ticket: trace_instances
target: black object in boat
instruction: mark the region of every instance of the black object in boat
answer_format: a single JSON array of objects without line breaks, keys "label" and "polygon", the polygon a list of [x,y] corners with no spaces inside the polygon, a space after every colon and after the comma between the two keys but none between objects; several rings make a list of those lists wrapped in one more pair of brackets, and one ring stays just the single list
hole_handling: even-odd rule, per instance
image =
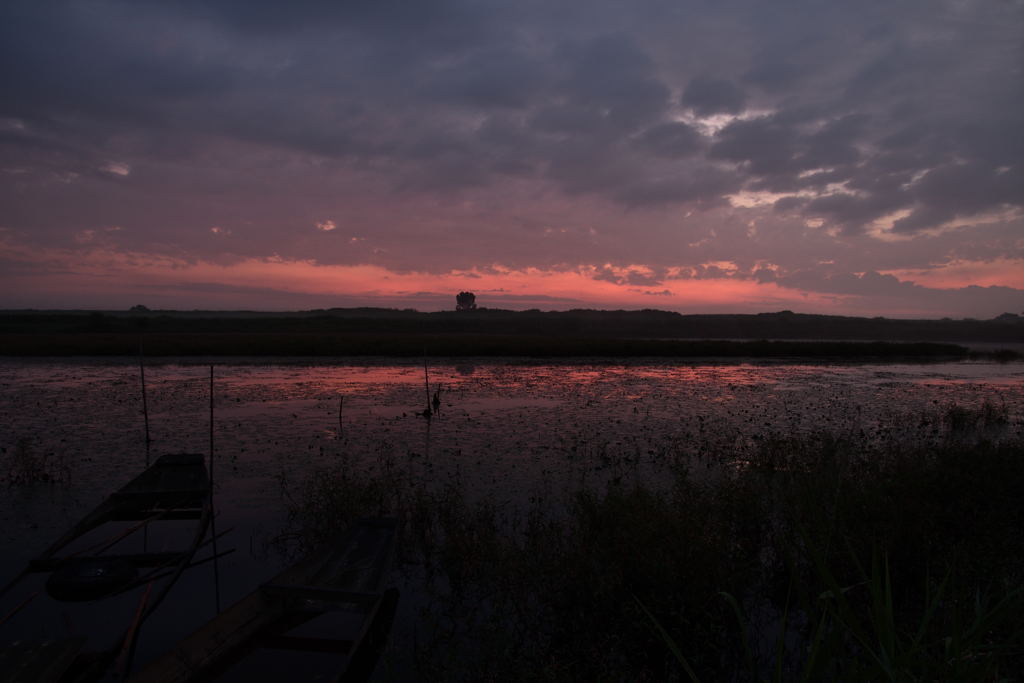
[{"label": "black object in boat", "polygon": [[47,592],[55,599],[67,602],[87,601],[107,596],[133,585],[138,577],[138,571],[135,565],[126,559],[115,557],[84,557],[70,559],[64,563],[51,574],[46,583]]}]

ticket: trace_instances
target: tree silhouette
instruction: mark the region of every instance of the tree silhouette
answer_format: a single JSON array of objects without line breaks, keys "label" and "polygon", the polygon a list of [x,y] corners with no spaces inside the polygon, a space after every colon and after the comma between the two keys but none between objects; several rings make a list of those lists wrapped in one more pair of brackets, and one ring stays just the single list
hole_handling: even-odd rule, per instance
[{"label": "tree silhouette", "polygon": [[456,309],[458,311],[473,310],[476,308],[475,299],[475,294],[471,292],[465,291],[459,293],[456,297],[457,304]]}]

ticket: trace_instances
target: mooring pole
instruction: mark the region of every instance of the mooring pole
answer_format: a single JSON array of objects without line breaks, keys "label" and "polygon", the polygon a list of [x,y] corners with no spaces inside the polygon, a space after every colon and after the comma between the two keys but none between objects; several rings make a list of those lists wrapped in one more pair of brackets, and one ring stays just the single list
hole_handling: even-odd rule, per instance
[{"label": "mooring pole", "polygon": [[[144,419],[145,441],[145,465],[147,469],[150,465],[151,455],[151,442],[148,415],[148,407],[144,367],[143,350],[142,340],[140,335],[138,351],[140,375]],[[148,524],[143,530],[143,552],[148,552]]]},{"label": "mooring pole", "polygon": [[148,414],[148,408],[144,367],[142,343],[140,339],[139,348],[139,363],[144,417],[145,435],[145,445],[146,467],[148,468],[150,464],[150,447],[151,441],[150,436]]},{"label": "mooring pole", "polygon": [[426,401],[426,410],[428,414],[430,412],[431,400],[429,385],[428,365],[427,364],[426,348],[424,348],[424,369],[425,379]]},{"label": "mooring pole", "polygon": [[220,605],[219,572],[216,525],[216,511],[214,505],[214,366],[210,365],[209,394],[209,500],[211,519],[211,528],[213,549],[215,585],[215,603],[217,615],[221,612]]}]

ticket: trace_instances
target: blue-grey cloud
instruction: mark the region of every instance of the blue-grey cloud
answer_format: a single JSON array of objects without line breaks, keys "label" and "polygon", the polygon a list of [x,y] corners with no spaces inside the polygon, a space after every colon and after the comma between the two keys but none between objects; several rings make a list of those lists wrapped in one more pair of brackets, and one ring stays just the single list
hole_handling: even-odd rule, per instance
[{"label": "blue-grey cloud", "polygon": [[705,144],[703,136],[691,126],[681,122],[668,122],[659,124],[646,129],[637,139],[638,144],[656,156],[673,158],[690,156],[700,151]]},{"label": "blue-grey cloud", "polygon": [[[509,260],[508,265],[645,262],[660,269],[715,260],[782,263],[785,277],[829,260],[847,274],[900,266],[962,258],[1020,258],[1010,227],[1024,209],[1024,137],[1020,133],[1024,80],[1020,78],[1020,4],[943,0],[765,3],[754,0],[714,4],[571,2],[440,0],[429,2],[305,0],[288,4],[259,0],[37,2],[10,0],[0,9],[0,228],[20,243],[73,248],[90,229],[121,249],[214,260],[272,255],[321,261],[443,269]],[[883,248],[869,235],[884,221],[913,248]],[[725,197],[772,192],[755,210],[730,207]],[[338,229],[317,235],[315,224],[330,219]]]},{"label": "blue-grey cloud", "polygon": [[737,114],[743,110],[746,100],[746,96],[742,89],[732,82],[727,80],[699,77],[692,80],[686,87],[682,94],[681,103],[686,106],[691,108],[700,116],[708,116],[716,114]]}]

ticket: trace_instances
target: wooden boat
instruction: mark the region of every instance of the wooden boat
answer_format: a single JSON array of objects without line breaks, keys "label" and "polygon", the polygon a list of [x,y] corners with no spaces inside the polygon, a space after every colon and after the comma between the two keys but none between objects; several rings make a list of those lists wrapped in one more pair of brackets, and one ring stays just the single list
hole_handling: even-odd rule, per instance
[{"label": "wooden boat", "polygon": [[[151,662],[130,679],[133,683],[182,683],[215,679],[259,648],[308,653],[315,652],[337,655],[338,663],[332,670],[344,681],[366,680],[372,672],[391,626],[398,600],[398,590],[381,590],[392,564],[396,545],[396,522],[392,519],[366,518],[355,521],[345,534],[286,570],[233,605],[180,642],[171,651]],[[296,635],[296,631],[325,614],[339,610],[357,614],[358,624],[352,637],[342,639],[317,635]]]},{"label": "wooden boat", "polygon": [[[122,666],[127,666],[134,648],[135,637],[142,624],[155,611],[202,544],[211,520],[210,484],[202,454],[173,454],[164,456],[108,498],[29,563],[23,571],[0,589],[0,598],[13,593],[16,586],[32,581],[32,575],[46,575],[45,589],[28,587],[29,596],[0,616],[0,624],[19,632],[18,619],[26,619],[33,610],[67,614],[71,602],[84,604],[80,609],[100,614],[102,622],[89,631],[103,632],[116,613],[124,612],[125,620],[107,629],[113,632],[113,638],[94,638],[103,643],[96,650],[87,637],[60,638],[36,643],[18,640],[0,650],[0,681],[67,681],[98,680],[120,656]],[[184,531],[184,542],[178,550],[154,552],[119,553],[110,552],[119,544],[125,545],[128,537],[156,538],[163,521],[183,522],[194,519],[195,525],[176,525],[176,531]],[[132,604],[124,610],[125,594]],[[112,537],[107,525],[118,528]],[[132,591],[142,593],[137,603]]]}]

